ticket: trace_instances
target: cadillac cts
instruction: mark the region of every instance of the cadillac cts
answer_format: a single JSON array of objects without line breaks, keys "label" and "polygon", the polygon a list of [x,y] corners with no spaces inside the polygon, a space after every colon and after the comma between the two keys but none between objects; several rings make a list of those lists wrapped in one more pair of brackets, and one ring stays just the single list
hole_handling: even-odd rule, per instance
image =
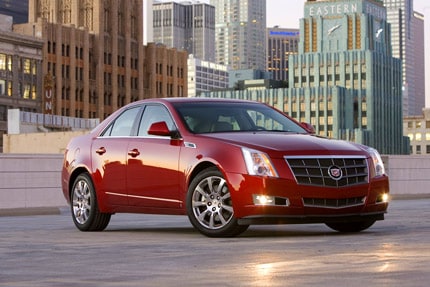
[{"label": "cadillac cts", "polygon": [[212,237],[236,236],[243,232],[252,224],[304,223],[323,223],[335,230],[342,232],[357,232],[367,229],[378,220],[383,220],[388,206],[389,183],[380,155],[372,148],[347,142],[319,137],[312,133],[310,125],[298,123],[281,112],[265,104],[248,101],[196,98],[170,98],[145,100],[132,103],[118,110],[88,134],[71,140],[65,153],[62,175],[62,188],[65,197],[70,204],[74,224],[81,231],[100,231],[106,228],[112,215],[116,213],[142,213],[187,215],[192,225],[204,235]]}]

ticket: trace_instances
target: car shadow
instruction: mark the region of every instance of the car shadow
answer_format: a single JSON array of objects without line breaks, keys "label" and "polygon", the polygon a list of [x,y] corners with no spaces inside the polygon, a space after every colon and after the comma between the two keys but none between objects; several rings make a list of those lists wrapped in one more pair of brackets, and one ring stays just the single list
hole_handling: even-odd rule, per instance
[{"label": "car shadow", "polygon": [[[307,226],[299,226],[295,227],[290,225],[288,226],[266,226],[262,227],[258,226],[252,226],[246,231],[236,237],[230,237],[233,238],[268,238],[287,237],[291,238],[300,237],[312,237],[331,236],[335,237],[342,236],[355,236],[374,234],[375,232],[371,230],[368,230],[356,233],[342,233],[330,230],[322,225],[315,228],[310,228]],[[169,234],[177,236],[183,235],[184,236],[192,235],[208,237],[201,234],[195,229],[192,227],[187,227],[135,227],[131,228],[123,227],[109,227],[103,232],[116,233],[122,232],[133,233],[143,233],[147,234],[152,233],[157,234]]]}]

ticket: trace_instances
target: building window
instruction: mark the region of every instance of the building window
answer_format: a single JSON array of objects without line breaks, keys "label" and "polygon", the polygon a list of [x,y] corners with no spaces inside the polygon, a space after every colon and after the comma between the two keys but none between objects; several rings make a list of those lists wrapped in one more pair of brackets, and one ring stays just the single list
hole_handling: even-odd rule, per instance
[{"label": "building window", "polygon": [[430,145],[426,145],[426,153],[429,154],[430,154]]},{"label": "building window", "polygon": [[422,124],[421,126],[421,121],[416,121],[416,128],[421,128]]},{"label": "building window", "polygon": [[7,94],[8,96],[12,96],[12,91],[13,93],[12,86],[12,82],[7,82]]},{"label": "building window", "polygon": [[30,85],[26,84],[23,87],[23,98],[26,99],[30,99]]},{"label": "building window", "polygon": [[1,79],[0,80],[0,95],[4,95],[6,90],[6,81]]},{"label": "building window", "polygon": [[421,154],[421,147],[422,146],[418,145],[416,147],[416,154]]},{"label": "building window", "polygon": [[6,59],[7,59],[5,54],[0,54],[0,70],[6,70],[6,65],[7,67],[6,62],[7,64]]},{"label": "building window", "polygon": [[421,141],[422,139],[422,134],[420,133],[416,133],[415,137],[416,139],[416,141]]},{"label": "building window", "polygon": [[29,74],[31,73],[31,60],[29,59],[23,59],[23,67],[24,73]]}]

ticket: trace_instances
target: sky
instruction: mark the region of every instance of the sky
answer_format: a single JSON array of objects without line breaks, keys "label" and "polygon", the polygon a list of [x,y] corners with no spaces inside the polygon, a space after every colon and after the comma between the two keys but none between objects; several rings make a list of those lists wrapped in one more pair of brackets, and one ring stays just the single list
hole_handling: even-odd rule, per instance
[{"label": "sky", "polygon": [[[304,6],[305,0],[266,0],[266,23],[267,27],[271,27],[278,26],[282,28],[299,28],[299,19],[303,18],[304,12]],[[426,49],[424,50],[430,51],[430,0],[414,0],[413,6],[415,11],[419,12],[425,15],[425,21]],[[427,52],[425,56],[426,66],[426,107],[430,108],[430,53]]]}]

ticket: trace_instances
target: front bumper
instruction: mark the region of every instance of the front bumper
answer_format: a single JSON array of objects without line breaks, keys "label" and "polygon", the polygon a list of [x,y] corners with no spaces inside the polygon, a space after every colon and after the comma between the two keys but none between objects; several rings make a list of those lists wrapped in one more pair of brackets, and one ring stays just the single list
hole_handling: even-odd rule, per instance
[{"label": "front bumper", "polygon": [[[388,207],[388,201],[381,201],[384,195],[389,195],[389,182],[386,176],[372,179],[369,183],[353,186],[338,188],[298,185],[294,179],[260,177],[241,174],[226,174],[230,184],[231,194],[235,216],[240,224],[301,223],[316,223],[371,220],[383,220]],[[256,194],[271,196],[285,200],[279,200],[270,205],[263,205],[255,204],[254,199]]]},{"label": "front bumper", "polygon": [[371,221],[384,220],[384,213],[356,214],[328,215],[307,215],[301,216],[287,215],[283,216],[275,215],[271,215],[267,214],[258,216],[259,215],[253,216],[245,217],[238,219],[238,224],[241,225],[273,224],[298,224],[321,223],[337,223],[356,222]]}]

